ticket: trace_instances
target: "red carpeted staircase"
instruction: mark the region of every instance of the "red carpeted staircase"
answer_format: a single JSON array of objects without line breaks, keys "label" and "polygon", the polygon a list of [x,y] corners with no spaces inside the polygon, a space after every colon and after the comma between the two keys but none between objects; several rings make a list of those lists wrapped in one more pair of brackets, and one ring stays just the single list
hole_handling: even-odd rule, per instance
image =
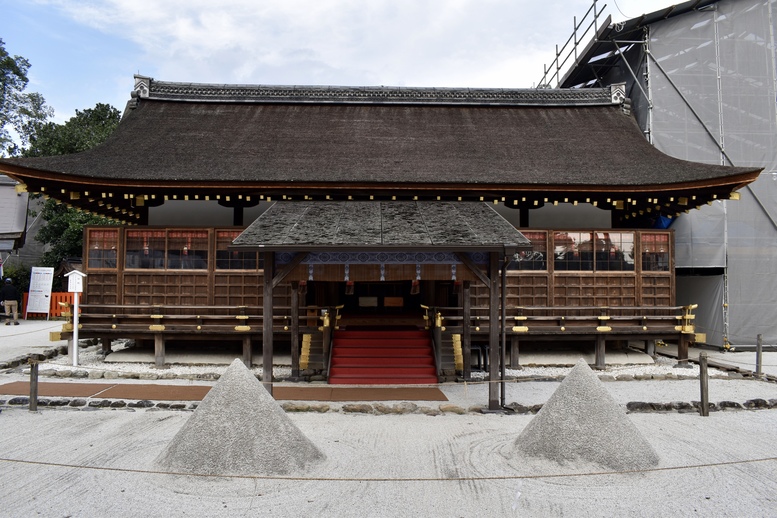
[{"label": "red carpeted staircase", "polygon": [[438,383],[432,344],[428,331],[406,330],[392,330],[339,330],[334,332],[329,379],[329,384],[434,384]]}]

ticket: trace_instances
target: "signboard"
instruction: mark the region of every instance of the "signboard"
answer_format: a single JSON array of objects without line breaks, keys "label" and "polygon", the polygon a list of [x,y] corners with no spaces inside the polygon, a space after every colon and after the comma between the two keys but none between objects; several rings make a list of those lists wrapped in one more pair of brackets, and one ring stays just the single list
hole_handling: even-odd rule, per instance
[{"label": "signboard", "polygon": [[50,312],[51,295],[54,272],[54,268],[50,267],[32,267],[30,281],[28,302],[25,311],[25,320],[28,313],[45,313],[48,319]]},{"label": "signboard", "polygon": [[83,278],[86,276],[80,272],[76,271],[73,271],[66,275],[68,278],[68,292],[73,293],[83,293]]}]

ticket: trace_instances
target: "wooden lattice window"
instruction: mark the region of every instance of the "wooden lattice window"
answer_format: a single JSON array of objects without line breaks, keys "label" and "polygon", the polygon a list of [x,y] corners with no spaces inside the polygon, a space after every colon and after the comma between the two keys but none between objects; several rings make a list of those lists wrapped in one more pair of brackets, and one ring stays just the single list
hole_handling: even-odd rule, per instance
[{"label": "wooden lattice window", "polygon": [[553,238],[554,242],[554,269],[561,270],[587,271],[593,269],[593,255],[591,252],[592,233],[580,231],[556,231]]},{"label": "wooden lattice window", "polygon": [[167,269],[207,269],[208,265],[208,230],[168,230],[167,253]]},{"label": "wooden lattice window", "polygon": [[229,250],[228,248],[232,241],[243,231],[237,230],[218,230],[216,233],[216,268],[224,270],[258,270],[261,266],[258,257],[258,253],[254,251],[247,251]]},{"label": "wooden lattice window", "polygon": [[515,254],[509,269],[529,270],[542,271],[547,270],[547,231],[520,231],[531,243],[531,250],[523,250]]},{"label": "wooden lattice window", "polygon": [[87,245],[88,249],[87,260],[87,268],[92,269],[117,269],[117,261],[118,229],[89,229],[87,233]]},{"label": "wooden lattice window", "polygon": [[593,249],[595,264],[595,270],[600,271],[634,271],[634,232],[626,232],[610,231],[608,232],[596,232],[596,236]]},{"label": "wooden lattice window", "polygon": [[129,269],[140,268],[163,269],[165,265],[166,230],[127,230],[126,234],[125,259],[125,267]]},{"label": "wooden lattice window", "polygon": [[643,232],[641,235],[642,271],[669,271],[670,255],[670,237],[669,233],[649,232]]}]

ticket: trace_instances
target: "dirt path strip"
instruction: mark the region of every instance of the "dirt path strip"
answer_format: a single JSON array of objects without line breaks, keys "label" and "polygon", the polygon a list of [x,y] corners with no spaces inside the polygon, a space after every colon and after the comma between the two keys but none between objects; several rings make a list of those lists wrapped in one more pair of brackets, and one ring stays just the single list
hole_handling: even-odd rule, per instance
[{"label": "dirt path strip", "polygon": [[[162,401],[201,401],[212,387],[201,385],[122,384],[63,383],[49,382],[41,382],[38,386],[38,397],[73,397]],[[272,389],[275,400],[315,401],[448,401],[447,397],[437,387],[331,387],[327,386],[299,387],[276,386]],[[0,385],[0,395],[26,396],[30,393],[29,382],[19,381]]]}]

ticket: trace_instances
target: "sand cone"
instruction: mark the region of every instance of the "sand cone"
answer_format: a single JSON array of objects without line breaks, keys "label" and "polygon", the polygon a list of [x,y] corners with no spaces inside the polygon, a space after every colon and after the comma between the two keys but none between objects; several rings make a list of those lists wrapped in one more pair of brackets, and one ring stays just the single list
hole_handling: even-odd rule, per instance
[{"label": "sand cone", "polygon": [[258,380],[244,365],[241,360],[235,359],[191,416],[156,460],[156,464],[167,471],[218,475],[282,475],[295,472],[326,458],[318,449],[296,426]]},{"label": "sand cone", "polygon": [[564,464],[579,461],[597,464],[608,469],[622,471],[644,469],[658,465],[659,456],[628,417],[624,409],[618,405],[589,366],[581,359],[515,441],[518,452],[527,456],[545,458]]}]

